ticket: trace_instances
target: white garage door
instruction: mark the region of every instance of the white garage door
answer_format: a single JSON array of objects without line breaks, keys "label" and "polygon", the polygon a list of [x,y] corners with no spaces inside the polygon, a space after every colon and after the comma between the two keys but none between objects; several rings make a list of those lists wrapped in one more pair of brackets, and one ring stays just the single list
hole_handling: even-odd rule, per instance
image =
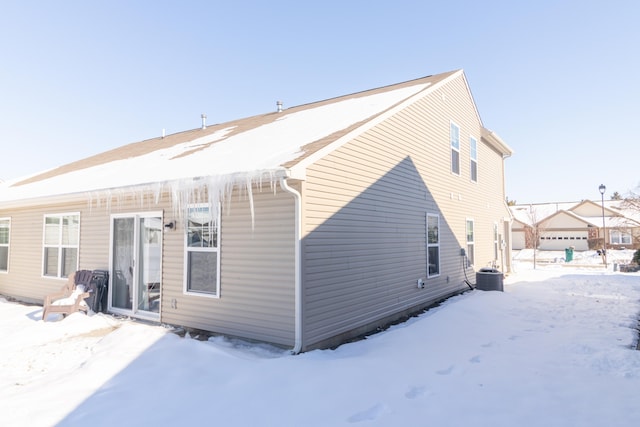
[{"label": "white garage door", "polygon": [[551,232],[543,233],[540,243],[540,249],[545,250],[563,250],[570,247],[574,247],[575,250],[580,251],[588,250],[588,231],[563,231],[561,232]]}]

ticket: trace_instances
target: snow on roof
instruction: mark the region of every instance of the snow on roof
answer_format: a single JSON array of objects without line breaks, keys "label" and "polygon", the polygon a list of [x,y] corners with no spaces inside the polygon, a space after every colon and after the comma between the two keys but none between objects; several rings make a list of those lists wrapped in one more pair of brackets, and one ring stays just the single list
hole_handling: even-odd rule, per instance
[{"label": "snow on roof", "polygon": [[557,203],[533,204],[510,206],[511,211],[515,219],[527,225],[531,225],[560,211],[570,209],[580,202],[569,202],[561,203]]},{"label": "snow on roof", "polygon": [[133,144],[128,149],[129,157],[123,157],[121,149],[112,150],[115,159],[108,161],[111,151],[87,160],[88,167],[80,165],[64,169],[56,170],[25,180],[15,180],[0,184],[0,202],[23,200],[59,195],[103,191],[120,188],[178,181],[201,177],[255,176],[285,170],[283,165],[304,156],[304,146],[344,130],[378,115],[428,87],[433,82],[425,78],[398,85],[295,108],[278,113],[266,120],[264,115],[257,125],[247,126],[243,120],[201,131],[189,131],[184,133],[186,140],[170,146],[158,139],[156,148],[150,145],[154,140]]},{"label": "snow on roof", "polygon": [[[598,227],[602,225],[602,215],[592,216],[579,215],[572,211],[572,210],[586,201],[579,202],[557,202],[542,204],[535,204],[510,206],[511,211],[515,219],[525,224],[530,225],[540,222],[557,213],[563,211],[592,225]],[[636,212],[632,209],[625,207],[624,201],[618,200],[611,200],[604,203],[606,209],[605,216],[605,226],[609,228],[612,227],[637,227],[640,223],[639,219],[640,213]],[[592,201],[598,205],[601,205],[601,201]]]}]

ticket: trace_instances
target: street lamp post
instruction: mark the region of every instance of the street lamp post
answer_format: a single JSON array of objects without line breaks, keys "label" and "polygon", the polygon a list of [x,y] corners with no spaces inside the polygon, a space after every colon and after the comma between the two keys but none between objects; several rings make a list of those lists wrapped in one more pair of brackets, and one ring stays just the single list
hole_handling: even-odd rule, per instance
[{"label": "street lamp post", "polygon": [[606,190],[606,186],[602,183],[599,187],[599,192],[601,193],[602,207],[602,220],[603,228],[602,226],[603,234],[603,247],[602,251],[603,263],[606,269],[607,267],[606,244],[606,228],[605,221],[604,198],[604,194]]}]

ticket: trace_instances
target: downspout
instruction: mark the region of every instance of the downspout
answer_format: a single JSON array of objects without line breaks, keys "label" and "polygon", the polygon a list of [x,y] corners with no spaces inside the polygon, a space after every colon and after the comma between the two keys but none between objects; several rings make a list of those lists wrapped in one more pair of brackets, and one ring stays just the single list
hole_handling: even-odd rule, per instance
[{"label": "downspout", "polygon": [[294,289],[295,297],[295,341],[294,346],[291,351],[294,355],[300,353],[302,349],[302,314],[301,257],[301,211],[301,194],[296,190],[288,185],[286,177],[280,177],[280,185],[283,190],[293,195],[295,203],[295,253],[294,257],[295,267]]}]

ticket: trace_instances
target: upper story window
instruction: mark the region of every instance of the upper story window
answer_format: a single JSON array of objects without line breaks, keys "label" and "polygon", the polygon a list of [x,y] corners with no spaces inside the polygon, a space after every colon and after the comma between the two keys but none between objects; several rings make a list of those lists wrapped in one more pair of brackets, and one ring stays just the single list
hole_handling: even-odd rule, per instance
[{"label": "upper story window", "polygon": [[440,264],[439,261],[440,244],[439,237],[439,215],[427,214],[427,264],[428,268],[427,273],[427,277],[432,277],[440,274],[439,268]]},{"label": "upper story window", "polygon": [[11,223],[10,218],[0,218],[0,272],[7,272],[8,270],[9,251],[10,237],[10,227]]},{"label": "upper story window", "polygon": [[185,231],[186,246],[185,257],[185,292],[202,296],[219,297],[220,293],[220,262],[218,218],[214,218],[215,214],[211,210],[208,204],[196,204],[188,207]]},{"label": "upper story window", "polygon": [[44,215],[43,248],[43,276],[56,277],[60,278],[67,277],[78,269],[79,237],[79,229],[80,215],[77,213],[66,213],[68,214]]},{"label": "upper story window", "polygon": [[450,134],[451,156],[451,172],[459,176],[460,172],[460,129],[455,123],[451,122],[450,125]]},{"label": "upper story window", "polygon": [[477,182],[478,164],[477,139],[470,137],[470,177],[473,182]]}]

